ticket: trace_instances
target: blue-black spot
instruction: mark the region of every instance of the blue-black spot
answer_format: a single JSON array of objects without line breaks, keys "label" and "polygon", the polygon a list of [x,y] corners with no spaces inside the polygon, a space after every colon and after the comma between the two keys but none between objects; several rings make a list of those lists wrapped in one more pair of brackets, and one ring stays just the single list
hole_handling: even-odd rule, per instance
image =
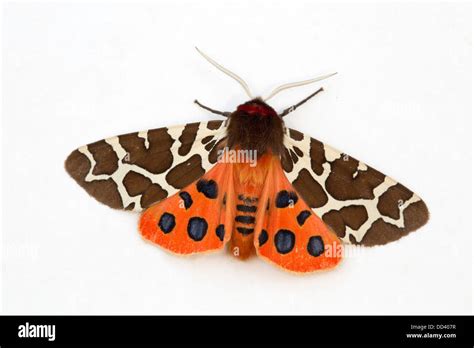
[{"label": "blue-black spot", "polygon": [[280,229],[276,234],[274,238],[274,243],[277,250],[280,254],[286,254],[290,252],[294,247],[295,241],[295,234],[292,232],[288,230],[284,229]]},{"label": "blue-black spot", "polygon": [[216,234],[221,241],[223,241],[225,233],[225,229],[223,224],[220,224],[216,229]]},{"label": "blue-black spot", "polygon": [[179,193],[179,195],[182,199],[184,203],[185,208],[188,209],[193,203],[193,201],[190,194],[188,192],[184,191],[183,191]]},{"label": "blue-black spot", "polygon": [[188,223],[187,230],[189,237],[195,241],[201,241],[207,233],[208,225],[205,219],[204,219],[200,217],[192,217],[189,221]]},{"label": "blue-black spot", "polygon": [[226,205],[227,194],[225,192],[223,199],[223,205]]},{"label": "blue-black spot", "polygon": [[196,184],[198,192],[200,192],[204,194],[207,198],[213,199],[217,198],[218,193],[218,189],[217,184],[214,180],[210,180],[200,179]]},{"label": "blue-black spot", "polygon": [[267,241],[268,239],[268,235],[267,231],[263,229],[260,234],[258,238],[259,244],[260,247],[264,245]]},{"label": "blue-black spot", "polygon": [[313,236],[309,238],[309,239],[307,247],[307,250],[310,255],[316,257],[321,255],[324,251],[324,243],[321,237],[319,236]]},{"label": "blue-black spot", "polygon": [[290,204],[294,204],[298,201],[298,197],[295,192],[291,191],[289,192],[285,190],[281,190],[277,195],[276,202],[276,207],[280,208],[284,208],[289,206]]},{"label": "blue-black spot", "polygon": [[171,232],[176,225],[175,219],[174,215],[173,215],[169,213],[163,213],[158,223],[159,228],[166,234]]},{"label": "blue-black spot", "polygon": [[302,210],[297,217],[297,221],[300,226],[302,226],[310,215],[311,215],[311,212],[307,210]]}]

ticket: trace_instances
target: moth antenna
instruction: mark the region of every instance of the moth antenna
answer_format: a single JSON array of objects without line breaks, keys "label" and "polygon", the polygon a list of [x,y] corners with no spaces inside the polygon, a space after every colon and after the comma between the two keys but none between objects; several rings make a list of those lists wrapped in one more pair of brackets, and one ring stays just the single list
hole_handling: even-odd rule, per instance
[{"label": "moth antenna", "polygon": [[220,115],[225,117],[229,117],[231,113],[232,112],[224,112],[213,109],[202,104],[197,100],[196,100],[193,102],[202,108],[206,110],[211,112],[212,113]]},{"label": "moth antenna", "polygon": [[284,84],[276,88],[265,98],[262,100],[266,101],[273,97],[274,96],[278,93],[284,90],[291,88],[305,85],[309,84],[326,79],[333,76],[337,74],[337,72],[331,74],[325,75],[311,79],[302,81]]},{"label": "moth antenna", "polygon": [[196,47],[195,47],[199,54],[215,67],[238,82],[244,89],[247,94],[250,98],[250,99],[254,99],[246,82],[240,77],[236,74],[229,70],[225,68],[201,51]]},{"label": "moth antenna", "polygon": [[302,105],[315,96],[319,93],[323,91],[324,89],[321,87],[315,92],[310,95],[301,101],[294,105],[285,109],[285,110],[278,116],[283,117],[287,115],[292,112],[300,106]]}]

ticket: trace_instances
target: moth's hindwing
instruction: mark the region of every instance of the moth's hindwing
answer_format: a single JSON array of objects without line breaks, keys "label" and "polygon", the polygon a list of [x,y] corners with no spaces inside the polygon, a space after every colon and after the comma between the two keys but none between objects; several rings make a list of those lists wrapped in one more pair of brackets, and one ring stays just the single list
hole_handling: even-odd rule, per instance
[{"label": "moth's hindwing", "polygon": [[358,244],[369,246],[385,244],[398,239],[417,229],[426,223],[429,217],[429,213],[426,204],[416,194],[387,176],[357,160],[321,142],[293,129],[287,129],[284,136],[285,153],[282,157],[282,166],[289,180],[298,192],[312,209],[345,243]]},{"label": "moth's hindwing", "polygon": [[307,205],[288,180],[279,162],[275,161],[271,164],[259,202],[257,217],[257,223],[255,227],[254,245],[260,257],[289,271],[302,273],[332,269],[342,261],[343,249],[341,243],[336,235]]},{"label": "moth's hindwing", "polygon": [[141,211],[151,205],[172,195],[200,177],[206,172],[217,162],[218,150],[225,143],[226,127],[224,121],[209,121],[198,123],[191,123],[183,126],[167,127],[117,136],[83,146],[72,152],[66,160],[65,165],[66,170],[76,181],[82,187],[92,196],[100,202],[114,208]]},{"label": "moth's hindwing", "polygon": [[167,199],[153,205],[144,211],[140,219],[139,228],[141,235],[147,240],[177,254],[190,254],[221,249],[229,239],[233,224],[233,191],[232,164],[226,163],[219,163],[201,178],[186,187],[178,193]]}]

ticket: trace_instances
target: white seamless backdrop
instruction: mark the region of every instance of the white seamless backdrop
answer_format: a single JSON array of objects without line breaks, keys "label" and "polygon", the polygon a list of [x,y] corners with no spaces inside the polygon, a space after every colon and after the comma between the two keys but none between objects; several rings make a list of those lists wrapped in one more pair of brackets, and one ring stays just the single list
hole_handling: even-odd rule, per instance
[{"label": "white seamless backdrop", "polygon": [[[132,4],[102,3],[7,3],[3,10],[3,93],[2,126],[3,137],[2,306],[5,314],[470,314],[472,298],[471,275],[471,114],[471,8],[469,4],[400,3],[380,4],[374,3],[346,4],[296,0],[280,1],[204,1],[163,1]],[[420,230],[387,246],[365,249],[359,255],[347,259],[335,271],[296,277],[255,258],[242,263],[224,252],[181,259],[143,241],[137,232],[138,214],[111,210],[89,197],[64,171],[63,162],[72,149],[103,138],[129,132],[216,118],[192,104],[195,98],[217,109],[232,110],[247,97],[238,85],[195,54],[194,45],[246,79],[253,91],[266,95],[274,86],[338,70],[338,75],[321,83],[284,92],[270,102],[278,110],[298,101],[322,85],[326,91],[288,117],[286,123],[360,159],[411,188],[425,200],[432,214],[429,223]]]}]

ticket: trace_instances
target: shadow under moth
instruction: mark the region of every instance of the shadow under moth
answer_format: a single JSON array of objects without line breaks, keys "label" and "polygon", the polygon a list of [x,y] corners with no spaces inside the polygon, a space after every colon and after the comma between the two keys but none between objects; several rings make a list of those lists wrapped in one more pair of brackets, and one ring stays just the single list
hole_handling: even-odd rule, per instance
[{"label": "shadow under moth", "polygon": [[217,111],[196,102],[201,107],[226,119],[149,130],[117,136],[80,147],[69,155],[65,163],[66,170],[92,197],[112,208],[141,212],[139,231],[143,238],[176,254],[191,254],[222,249],[227,244],[233,254],[243,260],[254,254],[288,271],[302,273],[334,268],[342,259],[343,243],[369,246],[382,245],[396,240],[419,228],[427,222],[429,215],[427,207],[420,197],[396,181],[356,159],[298,131],[285,126],[283,118],[322,90],[320,89],[296,105],[277,113],[266,101],[283,90],[319,81],[332,75],[283,85],[275,89],[267,98],[253,97],[246,82],[198,50],[201,55],[219,69],[240,83],[250,98],[232,112]]}]

